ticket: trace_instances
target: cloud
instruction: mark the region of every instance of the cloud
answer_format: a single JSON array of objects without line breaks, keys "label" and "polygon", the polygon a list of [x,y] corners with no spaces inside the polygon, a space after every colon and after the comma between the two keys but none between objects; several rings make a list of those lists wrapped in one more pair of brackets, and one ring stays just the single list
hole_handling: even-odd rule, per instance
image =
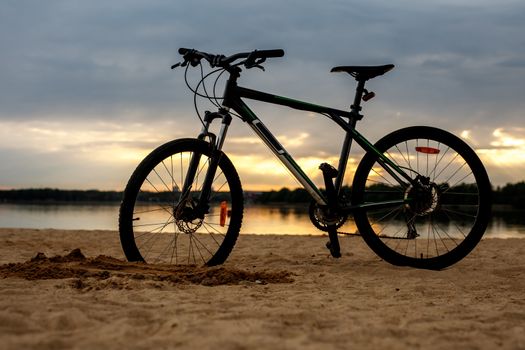
[{"label": "cloud", "polygon": [[[28,168],[7,155],[12,151],[28,159],[35,168],[43,164],[33,160],[32,152],[55,148],[55,162],[71,168],[66,150],[98,149],[101,155],[116,152],[131,154],[172,138],[196,135],[200,127],[192,112],[192,97],[185,87],[182,70],[171,72],[168,67],[178,60],[177,47],[190,47],[227,54],[259,48],[284,48],[287,56],[266,62],[267,72],[253,70],[242,74],[240,85],[345,109],[351,104],[355,85],[350,76],[328,73],[331,66],[395,63],[396,70],[367,84],[378,96],[364,105],[365,118],[358,125],[359,130],[372,141],[399,127],[422,124],[437,126],[458,134],[469,129],[472,140],[483,140],[483,149],[499,148],[484,141],[489,139],[478,130],[512,130],[523,125],[525,48],[525,4],[521,1],[459,1],[445,0],[432,2],[375,0],[366,2],[334,0],[324,2],[308,1],[162,1],[47,1],[5,1],[0,7],[0,118],[4,140],[0,140],[1,162],[8,158],[14,166],[9,176],[15,176],[17,163],[22,174]],[[338,156],[342,132],[326,118],[253,103],[254,109],[294,156],[305,159]],[[226,143],[227,151],[240,156],[252,153],[269,155],[263,145]],[[233,140],[250,140],[253,135],[236,120],[230,134]],[[4,175],[1,185],[14,182]],[[17,131],[26,138],[12,139]],[[57,175],[57,187],[63,180]],[[119,138],[126,132],[128,139]]]},{"label": "cloud", "polygon": [[[283,69],[275,68],[273,61],[267,73],[254,80],[262,80],[261,88],[274,88],[277,83],[298,96],[319,94],[318,85],[304,82],[322,75],[329,81],[327,72],[330,66],[340,64],[398,63],[404,80],[420,79],[437,69],[439,73],[464,81],[491,67],[487,59],[509,50],[510,40],[521,37],[523,23],[507,24],[525,10],[519,3],[496,6],[473,6],[470,2],[429,4],[414,2],[393,3],[381,1],[362,2],[333,1],[323,4],[307,1],[267,2],[228,2],[194,1],[185,3],[156,1],[146,3],[114,1],[110,4],[55,1],[44,5],[38,2],[9,3],[2,17],[2,34],[9,47],[2,56],[2,116],[36,114],[44,110],[54,114],[72,114],[81,110],[93,110],[110,118],[125,117],[128,109],[149,110],[156,114],[183,101],[186,95],[179,76],[170,74],[168,66],[178,58],[176,52],[177,46],[189,46],[226,54],[241,50],[279,46],[286,48],[289,55],[282,60]],[[457,94],[462,86],[449,85],[425,94],[438,101]],[[512,50],[519,55],[519,46],[514,41]],[[392,80],[387,86],[397,86],[400,82]],[[476,62],[488,62],[474,70]],[[327,96],[321,96],[321,100],[333,101]],[[406,101],[409,96],[404,92],[401,96]]]},{"label": "cloud", "polygon": [[504,59],[497,64],[499,65],[506,68],[515,69],[525,69],[525,57],[523,56],[520,56],[516,57],[512,57]]},{"label": "cloud", "polygon": [[19,122],[0,122],[0,159],[4,165],[0,174],[0,185],[7,188],[28,187],[55,187],[79,189],[95,188],[112,189],[123,189],[128,177],[141,160],[154,148],[170,139],[162,130],[172,128],[170,124],[157,124],[158,129],[142,124],[135,124],[124,127],[118,124],[99,122],[87,123],[79,122],[71,123],[40,121]]},{"label": "cloud", "polygon": [[484,128],[478,128],[471,130],[464,130],[460,135],[473,146],[483,162],[488,172],[492,183],[496,185],[500,185],[511,182],[522,181],[525,170],[525,128],[521,127],[516,127],[512,128],[498,128],[491,130]]},{"label": "cloud", "polygon": [[[498,148],[512,148],[521,150],[525,150],[525,128],[515,128],[509,131],[502,128],[497,128],[499,129],[495,129],[492,135],[496,140],[491,142],[491,146]],[[525,151],[524,154],[525,157]]]}]

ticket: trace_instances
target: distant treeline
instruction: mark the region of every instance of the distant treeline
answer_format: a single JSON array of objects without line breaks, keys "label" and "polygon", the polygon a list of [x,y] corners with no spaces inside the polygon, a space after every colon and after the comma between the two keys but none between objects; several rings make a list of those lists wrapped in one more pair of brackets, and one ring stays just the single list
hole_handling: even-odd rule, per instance
[{"label": "distant treeline", "polygon": [[[122,192],[116,191],[82,190],[64,190],[46,188],[42,189],[29,189],[7,190],[0,190],[0,202],[17,203],[38,203],[71,202],[120,202],[122,198]],[[277,191],[257,192],[246,191],[246,198],[254,202],[263,204],[270,203],[306,203],[311,201],[310,195],[303,189],[293,189],[283,188]],[[525,181],[512,184],[508,184],[502,187],[494,188],[493,204],[509,205],[517,209],[525,209]],[[344,186],[343,191],[350,193],[350,188]]]},{"label": "distant treeline", "polygon": [[519,209],[525,209],[525,181],[524,181],[513,184],[508,184],[502,187],[497,187],[494,191],[494,198],[493,200],[495,204],[507,204]]},{"label": "distant treeline", "polygon": [[0,190],[0,202],[25,202],[40,203],[63,202],[107,202],[120,201],[122,197],[122,192],[114,191],[82,190],[65,190],[44,188],[42,189],[29,189],[7,190]]},{"label": "distant treeline", "polygon": [[311,201],[311,198],[307,191],[301,188],[291,190],[287,188],[283,188],[277,191],[274,190],[265,192],[260,192],[258,195],[253,197],[253,200],[258,203],[302,203]]}]

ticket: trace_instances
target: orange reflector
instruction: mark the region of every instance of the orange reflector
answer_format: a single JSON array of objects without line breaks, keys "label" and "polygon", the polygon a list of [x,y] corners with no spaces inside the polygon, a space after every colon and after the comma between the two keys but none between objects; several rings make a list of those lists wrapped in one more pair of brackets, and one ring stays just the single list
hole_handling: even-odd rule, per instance
[{"label": "orange reflector", "polygon": [[436,148],[428,147],[417,147],[415,148],[417,152],[428,154],[436,154],[440,153],[440,150]]},{"label": "orange reflector", "polygon": [[226,201],[222,201],[220,204],[220,226],[224,227],[225,226],[228,210]]}]

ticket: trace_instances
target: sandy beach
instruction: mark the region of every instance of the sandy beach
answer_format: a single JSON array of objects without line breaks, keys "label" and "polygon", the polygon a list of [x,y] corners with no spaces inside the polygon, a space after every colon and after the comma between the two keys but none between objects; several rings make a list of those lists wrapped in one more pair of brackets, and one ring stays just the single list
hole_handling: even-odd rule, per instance
[{"label": "sandy beach", "polygon": [[241,235],[231,256],[223,267],[173,270],[160,266],[124,263],[117,232],[13,229],[0,229],[0,349],[163,349],[180,348],[205,349],[416,349],[525,349],[525,239],[485,239],[466,259],[444,271],[426,271],[389,265],[374,255],[359,237],[341,237],[343,257],[337,260],[330,257],[324,246],[326,238],[318,236]]}]

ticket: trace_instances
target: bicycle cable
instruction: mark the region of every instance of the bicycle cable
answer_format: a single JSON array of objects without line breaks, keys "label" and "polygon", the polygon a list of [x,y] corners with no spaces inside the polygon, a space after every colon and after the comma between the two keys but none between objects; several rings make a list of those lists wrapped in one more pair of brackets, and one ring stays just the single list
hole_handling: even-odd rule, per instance
[{"label": "bicycle cable", "polygon": [[220,72],[215,80],[214,84],[213,85],[213,93],[215,101],[220,105],[219,100],[223,100],[225,98],[217,98],[216,87],[219,80],[221,76],[226,71],[225,69]]},{"label": "bicycle cable", "polygon": [[204,70],[202,64],[199,64],[199,66],[201,74],[201,80],[200,80],[198,85],[197,86],[197,91],[199,87],[202,83],[202,88],[203,92],[207,99],[211,102],[216,106],[215,102],[212,102],[208,93],[206,86],[204,75]]},{"label": "bicycle cable", "polygon": [[[205,75],[203,67],[201,63],[199,63],[200,68],[201,72],[201,78],[194,88],[193,88],[188,80],[188,75],[189,65],[185,67],[184,80],[187,87],[193,94],[194,106],[195,111],[199,120],[203,126],[205,125],[204,121],[199,110],[198,104],[197,97],[203,98],[207,100],[217,108],[221,108],[221,104],[220,100],[225,99],[222,97],[218,97],[216,89],[218,82],[223,74],[228,70],[224,68],[215,69]],[[209,94],[206,85],[205,81],[209,78],[215,73],[219,73],[215,79],[212,91],[212,95]],[[232,115],[238,117],[242,119],[240,115],[234,112],[228,112]],[[239,62],[239,63],[232,65],[232,67],[237,66],[244,64],[244,62]],[[203,93],[199,92],[202,84]]]},{"label": "bicycle cable", "polygon": [[[201,78],[194,89],[191,85],[188,80],[188,76],[189,64],[185,70],[184,77],[185,83],[188,88],[194,95],[194,108],[198,117],[200,121],[203,126],[205,125],[204,121],[199,111],[197,100],[197,96],[208,100],[212,102],[216,106],[217,106],[208,94],[205,85],[204,81],[210,76],[218,72],[223,70],[222,68],[214,70],[204,76],[204,75],[201,63]],[[203,84],[205,96],[198,91],[201,84]]]}]

